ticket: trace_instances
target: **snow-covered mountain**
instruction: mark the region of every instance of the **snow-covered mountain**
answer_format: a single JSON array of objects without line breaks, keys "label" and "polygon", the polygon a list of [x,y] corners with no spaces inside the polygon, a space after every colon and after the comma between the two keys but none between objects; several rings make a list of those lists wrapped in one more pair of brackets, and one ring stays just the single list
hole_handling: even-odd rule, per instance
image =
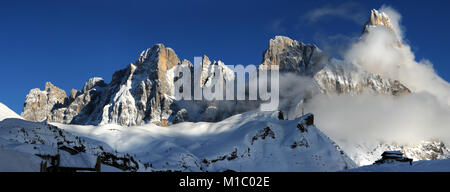
[{"label": "snow-covered mountain", "polygon": [[382,26],[386,27],[389,31],[394,32],[395,32],[394,26],[392,25],[391,20],[387,14],[383,12],[379,12],[378,10],[374,9],[372,9],[370,15],[369,20],[364,24],[362,33],[366,33],[370,31],[370,28],[373,28],[378,26]]},{"label": "snow-covered mountain", "polygon": [[259,112],[254,111],[236,115],[216,123],[200,122],[196,123],[185,122],[166,127],[150,124],[129,128],[117,125],[90,126],[59,124],[53,124],[69,132],[98,140],[106,141],[108,145],[122,152],[134,154],[136,159],[145,164],[147,168],[152,168],[158,170],[205,171],[222,171],[226,170],[243,171],[334,171],[348,169],[356,166],[335,143],[313,125],[314,116],[309,114],[294,120],[278,120],[278,112]]},{"label": "snow-covered mountain", "polygon": [[356,95],[364,91],[371,91],[375,93],[394,95],[398,95],[410,93],[410,90],[399,81],[385,78],[378,74],[371,73],[347,64],[343,61],[326,57],[318,47],[314,45],[306,45],[302,43],[283,36],[278,36],[270,40],[269,47],[264,54],[263,62],[259,67],[269,69],[275,65],[283,72],[288,72],[295,73],[300,75],[313,77],[317,88],[323,93],[328,94],[342,94],[346,93]]},{"label": "snow-covered mountain", "polygon": [[[82,146],[86,150],[79,152],[82,157],[64,154],[68,162],[78,158],[90,160],[76,160],[84,166],[89,166],[94,157],[104,155],[102,162],[112,170],[141,171],[175,170],[188,171],[336,171],[373,163],[384,150],[400,150],[407,156],[416,160],[432,160],[450,157],[449,151],[444,142],[437,140],[430,140],[419,143],[401,144],[376,140],[355,141],[350,138],[333,138],[334,142],[311,123],[312,115],[303,115],[304,106],[312,98],[318,96],[348,95],[356,97],[366,93],[398,98],[413,92],[402,82],[368,71],[348,61],[329,57],[315,45],[307,44],[282,36],[277,36],[270,40],[259,68],[271,70],[275,65],[282,72],[280,84],[280,106],[287,120],[278,120],[279,112],[261,112],[256,110],[261,101],[199,101],[175,100],[175,81],[184,77],[179,71],[186,68],[201,75],[198,79],[191,77],[192,87],[210,88],[215,81],[231,82],[236,78],[234,72],[221,61],[210,60],[207,56],[202,56],[199,67],[186,60],[180,60],[173,49],[157,44],[141,53],[135,62],[114,73],[109,83],[98,77],[89,79],[80,90],[73,89],[69,95],[51,83],[46,83],[44,90],[32,89],[26,97],[22,117],[26,120],[8,119],[0,122],[2,145],[0,155],[16,157],[33,165],[42,160],[34,155],[43,152],[54,155],[58,150],[60,143],[73,150]],[[386,27],[390,32],[397,33],[387,14],[372,9],[369,20],[363,27],[363,36],[380,27]],[[6,117],[18,118],[0,103],[0,121]],[[119,165],[111,161],[123,159],[126,165]],[[215,79],[218,71],[224,74],[223,78]],[[308,83],[308,85],[299,84],[300,80]]]},{"label": "snow-covered mountain", "polygon": [[[363,92],[368,91],[378,94],[383,94],[397,96],[410,93],[412,92],[404,85],[397,80],[387,79],[382,77],[381,75],[355,69],[350,69],[347,67],[340,65],[328,65],[321,70],[316,73],[313,78],[318,86],[319,90],[323,93],[328,94],[344,94],[357,95]],[[340,62],[335,60],[334,60],[334,62]]]},{"label": "snow-covered mountain", "polygon": [[72,125],[56,123],[49,124],[18,119],[7,119],[0,122],[0,171],[39,171],[40,163],[59,154],[61,159],[61,166],[78,167],[94,167],[98,156],[102,162],[102,171],[222,171],[228,170],[241,171],[338,171],[357,167],[355,163],[331,140],[314,126],[314,117],[311,113],[294,120],[279,120],[279,112],[259,112],[253,111],[233,116],[217,123],[200,122],[196,123],[185,122],[167,127],[150,124],[140,126],[130,127],[111,124],[97,126],[87,125]]},{"label": "snow-covered mountain", "polygon": [[[236,74],[221,61],[211,61],[207,56],[203,56],[200,65],[195,68],[189,60],[180,60],[173,49],[167,48],[162,44],[156,44],[151,48],[143,51],[135,63],[130,64],[125,68],[114,73],[111,82],[105,83],[102,78],[92,78],[87,81],[81,90],[72,90],[67,97],[65,92],[50,83],[46,83],[44,90],[32,89],[27,96],[22,115],[26,119],[32,121],[44,121],[77,124],[87,124],[96,125],[114,123],[127,126],[142,125],[146,123],[153,123],[166,126],[170,124],[185,121],[219,121],[232,115],[255,109],[259,102],[249,102],[243,105],[238,101],[234,100],[230,101],[174,101],[175,91],[174,81],[182,77],[182,73],[178,73],[183,68],[188,68],[192,71],[197,71],[202,75],[196,80],[191,73],[191,80],[194,85],[202,88],[211,87],[213,78],[219,71],[223,73],[223,82],[233,82]],[[372,73],[337,59],[330,58],[320,50],[317,46],[303,43],[283,36],[277,36],[269,41],[268,48],[264,51],[262,61],[259,68],[269,70],[275,66],[283,73],[293,73],[297,75],[313,78],[314,90],[325,94],[348,94],[355,95],[368,91],[379,94],[396,95],[406,94],[412,92],[398,80],[386,78],[379,74]],[[385,13],[372,10],[369,21],[364,25],[364,33],[370,32],[370,28],[383,26],[394,32],[390,19]],[[227,106],[253,106],[241,108]],[[296,82],[286,82],[290,84]]]},{"label": "snow-covered mountain", "polygon": [[[129,126],[151,123],[166,125],[183,121],[218,121],[235,114],[251,110],[257,107],[237,108],[227,109],[227,106],[236,105],[240,101],[174,101],[174,81],[182,76],[174,73],[182,68],[188,68],[192,71],[199,70],[201,75],[198,80],[191,77],[194,84],[198,84],[202,88],[210,86],[215,73],[214,68],[218,67],[224,75],[222,81],[231,83],[235,77],[234,71],[230,70],[222,61],[211,61],[206,55],[202,59],[200,67],[195,69],[189,60],[180,61],[174,51],[170,48],[165,48],[163,44],[158,44],[149,49],[143,51],[136,62],[114,73],[112,80],[108,85],[100,78],[91,78],[85,84],[81,90],[72,90],[67,97],[65,92],[48,82],[44,90],[32,89],[26,98],[22,115],[26,119],[32,121],[44,121],[77,124],[90,124],[95,125],[113,123]],[[409,93],[411,91],[398,81],[384,78],[380,75],[347,67],[337,60],[328,58],[314,45],[307,45],[284,36],[277,36],[269,41],[269,47],[264,53],[264,57],[260,68],[269,69],[276,64],[282,72],[289,72],[313,78],[316,89],[323,93],[329,94],[336,93],[341,94],[345,93],[358,94],[364,91],[371,91],[382,94],[397,95]]]},{"label": "snow-covered mountain", "polygon": [[[174,73],[184,68],[189,68],[193,71],[193,66],[189,60],[180,61],[173,49],[167,48],[162,44],[158,44],[149,49],[143,51],[136,62],[121,70],[115,72],[110,83],[106,84],[102,78],[92,78],[87,81],[81,90],[73,89],[68,97],[65,92],[48,82],[44,90],[32,89],[26,98],[22,115],[25,119],[32,121],[43,121],[78,124],[91,124],[96,125],[114,123],[127,126],[140,125],[147,123],[153,123],[167,126],[174,121],[178,122],[186,120],[199,121],[205,120],[216,121],[216,114],[212,114],[210,108],[218,107],[214,103],[189,101],[179,102],[174,101],[174,81],[182,76]],[[198,80],[194,80],[201,88],[211,86],[211,80],[215,73],[216,67],[224,73],[224,81],[230,81],[234,79],[234,73],[221,61],[210,61],[208,57],[204,56],[201,62],[201,67],[194,70],[201,70],[201,75]]]},{"label": "snow-covered mountain", "polygon": [[[387,78],[380,74],[372,73],[361,68],[360,66],[354,65],[348,61],[328,57],[324,54],[314,45],[304,45],[303,43],[292,40],[287,37],[278,36],[270,40],[269,47],[264,54],[263,62],[260,67],[266,68],[270,69],[273,65],[278,65],[279,69],[284,72],[288,72],[312,78],[314,87],[320,93],[328,95],[345,94],[357,97],[363,93],[376,94],[374,95],[383,94],[387,96],[399,97],[412,92],[408,87],[398,80]],[[365,165],[370,164],[377,160],[385,150],[401,150],[409,157],[415,160],[428,160],[449,158],[448,147],[441,141],[437,141],[432,139],[423,141],[419,143],[402,144],[392,143],[376,140],[368,140],[362,143],[355,142],[351,139],[345,138],[334,138],[346,152],[355,163],[359,165]],[[362,35],[366,35],[372,31],[379,27],[386,28],[391,32],[395,34],[397,33],[394,28],[389,17],[386,13],[380,12],[376,10],[372,10],[370,14],[369,20],[364,26]],[[295,98],[298,103],[292,103],[289,110],[289,118],[297,117],[303,109],[303,105],[311,98],[318,94],[306,94],[301,98]],[[291,86],[295,86],[295,82],[283,82]],[[402,46],[398,38],[397,39],[398,45]],[[397,47],[397,42],[391,45]],[[309,93],[318,93],[313,91]],[[289,100],[294,97],[288,97]],[[305,86],[301,84],[297,86]]]},{"label": "snow-covered mountain", "polygon": [[343,142],[337,142],[341,143],[343,148],[349,156],[356,164],[360,165],[369,165],[373,163],[381,157],[380,155],[385,151],[401,151],[405,156],[414,160],[414,161],[423,160],[430,160],[445,159],[450,158],[450,151],[447,147],[444,142],[437,140],[431,140],[427,141],[423,141],[418,143],[403,144],[393,143],[389,143],[378,141],[355,142],[350,144],[347,144]]},{"label": "snow-covered mountain", "polygon": [[323,67],[324,63],[323,59],[326,59],[321,50],[315,45],[305,44],[301,42],[296,41],[284,36],[275,36],[275,38],[269,40],[269,48],[265,50],[263,56],[263,60],[259,68],[270,69],[274,66],[278,66],[278,69],[283,72],[294,72],[303,75],[311,75],[317,72],[321,68]]},{"label": "snow-covered mountain", "polygon": [[139,163],[128,154],[116,152],[105,143],[87,138],[74,135],[55,126],[44,123],[36,122],[32,122],[15,118],[11,118],[0,121],[0,171],[40,171],[40,163],[47,161],[50,167],[50,159],[60,155],[60,165],[70,167],[81,167],[94,168],[98,156],[101,160],[103,171],[134,171],[138,169]]}]

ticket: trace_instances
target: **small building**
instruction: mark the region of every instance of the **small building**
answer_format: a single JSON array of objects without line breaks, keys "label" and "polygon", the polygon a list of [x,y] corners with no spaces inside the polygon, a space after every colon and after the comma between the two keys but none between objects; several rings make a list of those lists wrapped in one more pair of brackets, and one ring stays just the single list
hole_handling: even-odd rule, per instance
[{"label": "small building", "polygon": [[400,151],[384,151],[381,156],[383,157],[375,162],[374,164],[380,164],[398,162],[409,162],[411,166],[412,164],[413,159],[406,157],[404,157],[402,152]]}]

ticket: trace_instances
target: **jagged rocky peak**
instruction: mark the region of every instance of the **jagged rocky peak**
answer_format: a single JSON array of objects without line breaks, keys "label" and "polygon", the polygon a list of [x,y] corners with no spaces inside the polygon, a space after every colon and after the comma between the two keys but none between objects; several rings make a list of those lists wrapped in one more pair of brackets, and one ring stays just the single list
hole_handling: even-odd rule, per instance
[{"label": "jagged rocky peak", "polygon": [[166,124],[174,114],[172,100],[175,74],[171,71],[175,66],[186,67],[193,67],[189,61],[185,60],[181,62],[174,51],[170,48],[166,48],[163,44],[157,44],[143,51],[135,62],[122,69],[115,72],[110,83],[106,84],[102,78],[95,77],[88,80],[80,91],[73,89],[68,98],[63,91],[48,83],[44,91],[40,91],[39,89],[30,91],[26,101],[23,114],[26,119],[37,121],[47,120],[52,122],[82,124],[96,124],[115,123],[128,126],[139,125],[149,122],[154,122],[160,124]]},{"label": "jagged rocky peak", "polygon": [[382,94],[398,96],[411,93],[409,89],[397,80],[388,79],[384,78],[380,75],[361,70],[354,69],[348,66],[342,65],[328,65],[321,70],[316,73],[313,77],[315,81],[317,86],[322,93],[329,94],[337,93],[338,94],[345,94],[356,95],[361,93],[365,91],[369,91],[378,94]]},{"label": "jagged rocky peak", "polygon": [[320,66],[320,62],[322,58],[322,52],[317,46],[303,43],[283,36],[277,36],[270,40],[268,49],[263,53],[263,59],[260,68],[269,69],[273,66],[278,66],[281,71],[295,72],[306,75],[310,75],[314,73]]},{"label": "jagged rocky peak", "polygon": [[161,71],[165,71],[171,68],[180,63],[180,60],[173,49],[169,48],[167,48],[162,44],[156,44],[150,48],[143,51],[140,55],[136,63],[137,66],[139,67],[143,65],[147,67],[153,71],[159,70]]},{"label": "jagged rocky peak", "polygon": [[[235,76],[234,71],[229,68],[221,61],[217,61],[215,60],[211,61],[208,56],[204,55],[202,58],[201,65],[201,69],[200,67],[201,73],[200,82],[199,82],[201,87],[207,86],[211,86],[213,82],[212,79],[220,72],[223,76],[224,77],[220,80],[226,81],[230,81],[234,80]],[[220,70],[220,71],[216,71],[216,70]]]},{"label": "jagged rocky peak", "polygon": [[70,100],[73,100],[78,96],[79,92],[78,90],[74,89],[72,89],[69,96]]},{"label": "jagged rocky peak", "polygon": [[92,99],[99,95],[99,91],[96,89],[102,89],[108,85],[102,80],[104,79],[96,77],[88,80],[81,91],[74,89],[72,89],[68,97],[64,90],[60,89],[47,81],[44,91],[37,89],[32,89],[26,98],[22,115],[24,119],[32,121],[46,121],[62,123],[71,123],[74,118],[90,103]]},{"label": "jagged rocky peak", "polygon": [[395,47],[402,47],[402,42],[401,44],[402,39],[400,35],[397,33],[400,31],[396,31],[393,25],[389,16],[389,15],[384,12],[375,10],[376,9],[372,9],[371,12],[370,16],[368,21],[364,24],[362,32],[363,35],[368,33],[373,29],[381,26],[382,27],[386,28],[394,37],[394,42],[391,44]]},{"label": "jagged rocky peak", "polygon": [[203,55],[201,63],[201,70],[200,86],[203,87],[207,81],[209,76],[209,71],[211,64],[210,58],[205,55]]},{"label": "jagged rocky peak", "polygon": [[54,99],[58,102],[62,104],[64,104],[64,100],[67,96],[65,91],[57,87],[50,82],[46,82],[44,91],[47,93],[49,98]]},{"label": "jagged rocky peak", "polygon": [[162,44],[156,44],[150,48],[143,51],[140,55],[136,63],[135,64],[137,68],[136,74],[145,73],[150,73],[150,79],[158,79],[160,83],[161,88],[161,92],[165,94],[172,95],[172,88],[171,86],[173,79],[169,78],[173,76],[172,74],[169,74],[169,70],[178,65],[181,64],[180,60],[173,49],[167,48]]},{"label": "jagged rocky peak", "polygon": [[44,90],[41,91],[39,88],[32,89],[28,94],[25,101],[23,111],[21,115],[24,119],[32,121],[42,121],[46,120],[50,115],[54,105],[64,106],[66,103],[67,96],[65,91],[55,86],[50,82],[46,82]]},{"label": "jagged rocky peak", "polygon": [[[99,87],[104,87],[108,85],[104,82],[103,78],[97,77],[93,77],[95,78],[90,78],[85,84],[83,87],[82,91],[84,92],[84,93],[93,88],[98,86]],[[71,97],[72,95],[72,93],[73,89],[71,92]]]},{"label": "jagged rocky peak", "polygon": [[152,48],[144,50],[140,55],[137,61],[124,69],[117,71],[113,76],[113,80],[109,86],[109,90],[106,94],[102,96],[104,100],[100,106],[101,107],[94,110],[97,114],[97,118],[89,120],[95,124],[117,123],[117,124],[130,126],[143,124],[147,122],[153,122],[159,124],[166,124],[172,115],[172,111],[171,107],[173,103],[172,99],[174,88],[173,82],[175,77],[172,70],[176,65],[189,67],[190,63],[184,60],[182,64],[172,48],[167,48],[162,44],[155,44]]},{"label": "jagged rocky peak", "polygon": [[[406,94],[411,92],[408,88],[398,81],[385,78],[377,74],[371,73],[354,67],[344,61],[328,57],[323,53],[314,45],[306,45],[302,43],[283,36],[278,36],[270,40],[269,47],[264,53],[263,58],[263,62],[259,68],[270,68],[275,65],[279,66],[280,71],[285,72],[292,72],[301,75],[312,77],[316,86],[321,93],[328,94],[345,94],[356,95],[366,91],[371,91],[377,94],[400,95]],[[379,13],[373,10],[374,18],[383,17],[385,13]],[[373,22],[377,22],[376,18]]]},{"label": "jagged rocky peak", "polygon": [[378,10],[372,9],[371,12],[369,20],[365,23],[363,30],[363,33],[366,33],[370,27],[383,26],[387,28],[389,30],[393,32],[394,32],[394,28],[389,17],[386,13],[377,11]]}]

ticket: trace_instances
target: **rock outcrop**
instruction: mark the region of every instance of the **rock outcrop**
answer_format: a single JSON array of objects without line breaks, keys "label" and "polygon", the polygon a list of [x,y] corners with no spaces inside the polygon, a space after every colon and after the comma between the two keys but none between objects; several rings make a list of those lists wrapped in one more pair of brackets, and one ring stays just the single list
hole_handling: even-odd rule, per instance
[{"label": "rock outcrop", "polygon": [[347,94],[356,95],[366,91],[371,91],[378,94],[399,95],[410,93],[409,89],[397,80],[384,78],[380,75],[368,72],[357,68],[338,60],[329,58],[325,55],[314,45],[306,45],[300,42],[288,38],[288,37],[277,36],[269,41],[269,47],[264,53],[263,61],[259,68],[269,69],[276,64],[279,68],[280,72],[289,72],[304,76],[312,77],[319,91],[326,94]]},{"label": "rock outcrop", "polygon": [[[163,125],[185,121],[218,121],[235,114],[254,109],[258,106],[260,101],[241,101],[225,99],[226,91],[223,92],[223,99],[205,99],[205,93],[201,100],[175,100],[175,93],[184,91],[181,87],[175,90],[175,82],[183,76],[180,69],[189,69],[191,77],[191,91],[199,86],[201,90],[207,89],[217,91],[215,85],[221,82],[224,86],[228,83],[235,83],[235,73],[221,61],[210,60],[207,56],[203,56],[199,66],[195,67],[187,60],[180,60],[173,49],[157,44],[141,53],[137,61],[114,73],[111,81],[108,85],[100,78],[91,78],[85,84],[81,90],[72,90],[67,98],[65,91],[55,87],[51,83],[47,83],[44,92],[37,89],[31,90],[26,99],[22,115],[26,120],[39,121],[47,120],[53,122],[81,124],[106,124],[110,123],[131,126],[152,123]],[[303,97],[310,97],[318,91],[327,94],[347,94],[356,95],[366,91],[396,96],[410,93],[409,89],[397,80],[385,78],[380,75],[368,72],[339,60],[328,58],[317,46],[303,43],[283,36],[277,36],[270,40],[268,48],[264,53],[260,69],[272,69],[275,65],[283,73],[287,72],[309,77],[314,80],[314,89]],[[384,26],[394,32],[393,27],[388,16],[384,13],[372,10],[370,18],[366,24],[364,30],[370,32],[370,27]],[[309,98],[299,98],[303,101]],[[191,92],[192,99],[195,95]],[[197,78],[195,74],[201,74]]]},{"label": "rock outcrop", "polygon": [[382,26],[386,27],[389,31],[393,32],[395,31],[393,26],[389,17],[386,13],[377,11],[378,10],[372,9],[371,12],[370,16],[368,21],[364,24],[362,33],[365,33],[369,31],[369,28],[378,26]]},{"label": "rock outcrop", "polygon": [[379,75],[365,71],[356,71],[350,70],[344,67],[328,66],[317,72],[313,77],[320,92],[327,94],[345,94],[356,95],[361,93],[365,91],[371,92],[377,94],[384,94],[389,95],[398,96],[410,93],[412,92],[409,89],[398,81],[390,79],[386,79]]},{"label": "rock outcrop", "polygon": [[317,70],[321,68],[321,61],[324,57],[321,50],[317,46],[308,44],[306,46],[304,43],[293,40],[287,37],[281,36],[277,36],[273,39],[270,39],[268,49],[264,52],[263,56],[263,60],[259,68],[267,69],[271,69],[271,67],[275,65],[279,67],[280,71],[285,72],[293,72],[298,73],[302,75],[310,75],[314,74]]},{"label": "rock outcrop", "polygon": [[394,35],[394,41],[393,46],[400,47],[402,47],[401,38],[399,34],[397,33],[400,31],[396,31],[392,23],[390,18],[386,13],[372,9],[370,15],[369,20],[364,24],[362,32],[362,35],[366,34],[378,27],[382,27],[386,29]]},{"label": "rock outcrop", "polygon": [[67,101],[67,97],[64,90],[58,88],[49,82],[47,82],[43,91],[37,88],[30,90],[29,94],[26,97],[23,113],[20,115],[25,119],[32,121],[43,121],[49,119],[47,118],[52,118],[52,110],[65,105]]},{"label": "rock outcrop", "polygon": [[[214,108],[225,104],[218,101],[197,101],[189,100],[178,101],[174,100],[175,91],[174,82],[181,78],[183,74],[175,74],[182,68],[189,68],[190,72],[194,71],[192,63],[187,60],[181,61],[173,50],[161,44],[157,44],[141,53],[136,62],[129,65],[125,68],[114,73],[110,83],[106,84],[102,78],[92,78],[87,81],[81,90],[72,90],[69,96],[62,90],[47,82],[44,92],[37,89],[31,90],[26,99],[22,116],[26,119],[32,121],[45,121],[78,124],[91,124],[95,125],[111,123],[128,126],[141,125],[147,123],[152,123],[163,125],[185,121],[216,121],[223,118],[218,115],[212,115],[210,108]],[[204,56],[199,68],[201,76],[198,82],[191,73],[191,81],[198,84],[203,89],[212,87],[217,81],[230,82],[234,81],[234,72],[221,61],[210,61],[208,57]],[[222,79],[215,78],[219,71],[224,75]]]}]

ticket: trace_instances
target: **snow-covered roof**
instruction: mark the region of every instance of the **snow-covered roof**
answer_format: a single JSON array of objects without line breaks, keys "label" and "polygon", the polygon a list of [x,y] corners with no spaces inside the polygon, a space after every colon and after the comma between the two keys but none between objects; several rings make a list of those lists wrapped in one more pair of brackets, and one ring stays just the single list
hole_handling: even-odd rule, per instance
[{"label": "snow-covered roof", "polygon": [[382,156],[385,157],[402,157],[403,155],[404,154],[400,151],[387,151],[383,152]]},{"label": "snow-covered roof", "polygon": [[404,154],[400,151],[384,151],[383,155],[384,154],[391,154],[402,155]]}]

